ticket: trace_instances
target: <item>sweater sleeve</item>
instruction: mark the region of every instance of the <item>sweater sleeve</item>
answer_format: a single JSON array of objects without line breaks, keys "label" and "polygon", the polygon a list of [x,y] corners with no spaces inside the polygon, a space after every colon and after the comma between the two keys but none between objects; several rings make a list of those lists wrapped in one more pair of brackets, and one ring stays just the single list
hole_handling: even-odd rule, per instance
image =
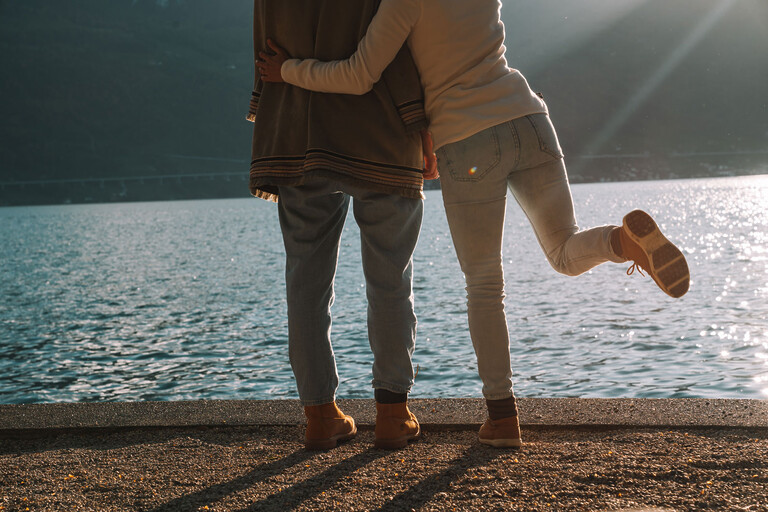
[{"label": "sweater sleeve", "polygon": [[382,0],[379,9],[371,22],[365,35],[358,45],[357,51],[347,60],[324,62],[313,59],[290,59],[284,62],[281,69],[283,81],[299,87],[319,92],[352,94],[359,95],[367,93],[380,78],[384,70],[393,60],[405,42],[420,14],[420,0]]},{"label": "sweater sleeve", "polygon": [[419,75],[409,49],[406,43],[400,50],[392,63],[383,71],[382,80],[386,85],[394,104],[407,132],[419,131],[428,128],[428,124],[425,109],[423,92]]}]

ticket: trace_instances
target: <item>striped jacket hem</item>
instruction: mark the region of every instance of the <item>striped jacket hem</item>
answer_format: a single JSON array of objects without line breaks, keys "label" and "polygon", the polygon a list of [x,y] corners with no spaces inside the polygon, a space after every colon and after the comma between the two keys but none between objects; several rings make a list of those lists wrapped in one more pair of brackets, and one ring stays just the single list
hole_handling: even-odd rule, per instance
[{"label": "striped jacket hem", "polygon": [[423,173],[422,169],[380,163],[351,157],[321,149],[312,149],[302,156],[273,156],[261,158],[252,161],[250,169],[250,190],[252,195],[277,202],[277,193],[276,186],[293,186],[301,184],[308,175],[320,176],[345,182],[358,183],[369,189],[414,198],[423,199]]}]

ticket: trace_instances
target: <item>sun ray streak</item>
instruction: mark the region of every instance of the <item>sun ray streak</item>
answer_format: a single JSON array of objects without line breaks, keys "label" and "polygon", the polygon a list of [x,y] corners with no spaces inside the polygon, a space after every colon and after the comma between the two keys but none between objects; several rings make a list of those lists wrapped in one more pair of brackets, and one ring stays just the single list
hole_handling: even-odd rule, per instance
[{"label": "sun ray streak", "polygon": [[669,55],[662,63],[660,67],[647,79],[623,107],[614,114],[586,148],[585,155],[597,154],[603,147],[625,124],[629,119],[649,98],[654,92],[681,63],[717,23],[739,0],[721,0],[694,28]]}]

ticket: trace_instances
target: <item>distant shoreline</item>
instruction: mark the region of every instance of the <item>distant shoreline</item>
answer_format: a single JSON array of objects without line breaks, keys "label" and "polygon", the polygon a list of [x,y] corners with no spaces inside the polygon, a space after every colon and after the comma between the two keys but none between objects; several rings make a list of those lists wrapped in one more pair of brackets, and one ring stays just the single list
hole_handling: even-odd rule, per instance
[{"label": "distant shoreline", "polygon": [[[0,182],[0,207],[142,202],[188,200],[248,198],[248,174],[222,173],[205,174],[111,177],[95,177],[45,181],[40,180]],[[742,177],[768,175],[768,167],[757,168],[751,171],[733,171],[727,168],[716,172],[689,174],[668,173],[664,175],[647,175],[635,170],[618,172],[611,180],[604,176],[591,179],[577,173],[568,175],[572,184],[605,183],[640,181],[655,181]],[[439,180],[425,181],[424,190],[440,190]]]}]

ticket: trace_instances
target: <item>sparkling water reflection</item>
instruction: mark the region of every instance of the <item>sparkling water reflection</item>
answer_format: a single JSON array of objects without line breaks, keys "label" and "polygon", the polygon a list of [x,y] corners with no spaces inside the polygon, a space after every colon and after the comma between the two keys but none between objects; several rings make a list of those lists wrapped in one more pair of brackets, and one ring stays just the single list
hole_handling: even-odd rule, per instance
[{"label": "sparkling water reflection", "polygon": [[[287,358],[282,246],[274,206],[262,200],[234,200],[14,208],[0,209],[0,291],[0,403],[118,400],[251,399],[297,397]],[[743,178],[577,185],[572,188],[580,223],[585,226],[617,222],[626,211],[638,207],[653,213],[668,236],[678,242],[686,253],[692,273],[691,291],[680,301],[665,297],[645,277],[624,275],[626,266],[604,265],[578,278],[561,277],[549,268],[522,213],[513,201],[508,205],[504,253],[508,313],[517,393],[522,396],[768,398],[768,176]],[[424,228],[415,257],[415,288],[420,329],[414,361],[420,368],[413,397],[479,396],[481,387],[467,330],[462,275],[456,263],[439,192],[427,192]],[[370,357],[365,328],[365,296],[356,226],[350,218],[345,229],[338,272],[333,331],[343,397],[370,397]]]}]

